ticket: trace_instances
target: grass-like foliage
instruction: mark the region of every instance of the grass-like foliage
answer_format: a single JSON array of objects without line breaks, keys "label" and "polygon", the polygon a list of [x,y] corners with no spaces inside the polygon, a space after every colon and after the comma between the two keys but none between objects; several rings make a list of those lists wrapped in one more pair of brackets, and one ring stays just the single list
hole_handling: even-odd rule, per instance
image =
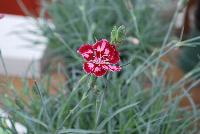
[{"label": "grass-like foliage", "polygon": [[[53,27],[47,24],[40,26],[44,34],[49,40],[49,46],[55,56],[58,55],[63,57],[66,66],[63,71],[67,78],[66,83],[63,83],[57,93],[52,95],[48,89],[50,85],[46,80],[36,81],[32,89],[29,88],[26,83],[20,94],[12,85],[12,83],[3,86],[8,88],[11,95],[2,95],[1,98],[4,108],[10,115],[11,122],[19,122],[25,126],[30,134],[60,134],[64,133],[85,134],[111,134],[115,133],[126,134],[193,134],[199,132],[198,125],[200,111],[193,101],[189,93],[191,89],[199,82],[196,81],[198,69],[192,70],[176,83],[171,83],[164,78],[169,65],[161,61],[161,57],[173,50],[183,45],[191,44],[195,40],[199,38],[190,39],[185,41],[172,40],[172,30],[177,13],[176,12],[171,22],[162,21],[161,16],[161,9],[167,5],[167,2],[163,0],[99,0],[58,0],[49,5],[45,5],[44,10],[48,10],[54,25]],[[110,40],[110,34],[114,25],[119,26],[124,25],[126,29],[126,36],[119,42],[119,49],[122,59],[121,63],[123,70],[118,73],[110,73],[103,77],[98,78],[85,74],[81,67],[81,59],[76,52],[77,48],[82,44],[87,43],[94,43],[96,39],[106,38]],[[17,133],[14,124],[12,128],[8,128],[3,117],[0,124],[4,133]],[[190,103],[190,107],[181,107],[180,103],[184,98],[188,99]],[[133,37],[139,39],[139,44],[134,46]],[[192,85],[182,90],[185,85],[192,82]],[[52,79],[50,76],[46,79]],[[114,30],[118,30],[115,26]]]}]

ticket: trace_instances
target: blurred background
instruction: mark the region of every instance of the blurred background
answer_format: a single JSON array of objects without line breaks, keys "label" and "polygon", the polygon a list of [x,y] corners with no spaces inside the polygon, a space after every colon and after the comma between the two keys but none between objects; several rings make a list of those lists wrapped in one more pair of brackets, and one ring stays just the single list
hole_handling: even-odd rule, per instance
[{"label": "blurred background", "polygon": [[[199,43],[200,39],[199,35],[200,25],[200,0],[103,0],[99,1],[95,0],[0,0],[0,14],[5,15],[0,21],[0,91],[1,94],[0,103],[2,108],[6,113],[6,117],[2,116],[0,123],[2,134],[17,133],[90,133],[136,133],[140,134],[147,133],[151,134],[158,133],[164,134],[199,133],[199,107],[200,103],[199,66],[199,61],[200,50]],[[119,73],[114,73],[98,79],[92,93],[88,97],[83,103],[81,97],[86,91],[88,85],[91,81],[91,78],[83,79],[84,73],[82,69],[82,60],[76,52],[79,47],[83,44],[89,43],[93,44],[97,38],[99,40],[105,38],[110,40],[110,34],[114,26],[118,27],[122,25],[125,26],[124,38],[118,49],[121,55],[121,60],[120,64],[124,69]],[[15,129],[16,122],[21,124],[19,130],[24,130],[21,132]],[[5,123],[8,118],[11,125]],[[74,93],[74,89],[79,90]]]}]

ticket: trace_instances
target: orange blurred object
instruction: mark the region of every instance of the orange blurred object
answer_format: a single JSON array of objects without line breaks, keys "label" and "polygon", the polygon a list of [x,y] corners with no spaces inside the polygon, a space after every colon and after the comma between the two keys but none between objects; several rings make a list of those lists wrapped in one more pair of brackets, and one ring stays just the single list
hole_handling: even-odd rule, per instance
[{"label": "orange blurred object", "polygon": [[38,16],[39,15],[40,7],[40,1],[38,0],[0,0],[0,13],[11,14],[27,16],[28,15],[34,16]]}]

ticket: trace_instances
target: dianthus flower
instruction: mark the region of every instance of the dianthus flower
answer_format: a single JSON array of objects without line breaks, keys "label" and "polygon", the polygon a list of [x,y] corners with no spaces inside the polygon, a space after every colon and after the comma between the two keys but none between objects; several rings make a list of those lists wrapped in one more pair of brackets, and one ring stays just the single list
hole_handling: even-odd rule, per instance
[{"label": "dianthus flower", "polygon": [[83,65],[83,69],[84,69],[86,73],[96,75],[94,76],[100,77],[106,74],[108,71],[117,72],[121,70],[121,67],[117,65],[114,64],[117,64],[120,60],[120,55],[116,48],[116,46],[109,43],[106,39],[101,39],[103,40],[98,41],[94,44],[93,45],[87,44],[82,45],[78,50],[78,53],[86,60]]}]

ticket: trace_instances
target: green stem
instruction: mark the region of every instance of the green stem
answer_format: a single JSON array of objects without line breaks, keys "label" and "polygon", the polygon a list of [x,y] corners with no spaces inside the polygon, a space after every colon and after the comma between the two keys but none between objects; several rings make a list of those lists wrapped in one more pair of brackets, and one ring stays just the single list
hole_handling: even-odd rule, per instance
[{"label": "green stem", "polygon": [[[75,107],[71,109],[68,114],[64,119],[62,123],[61,122],[61,126],[58,130],[58,132],[60,128],[61,129],[64,125],[67,120],[75,111],[80,105],[88,96],[89,92],[94,88],[97,78],[95,77],[94,79],[93,76],[91,76],[90,79],[91,82],[89,82],[88,89],[82,96],[80,101],[74,106]],[[82,82],[82,79],[81,80]]]}]

